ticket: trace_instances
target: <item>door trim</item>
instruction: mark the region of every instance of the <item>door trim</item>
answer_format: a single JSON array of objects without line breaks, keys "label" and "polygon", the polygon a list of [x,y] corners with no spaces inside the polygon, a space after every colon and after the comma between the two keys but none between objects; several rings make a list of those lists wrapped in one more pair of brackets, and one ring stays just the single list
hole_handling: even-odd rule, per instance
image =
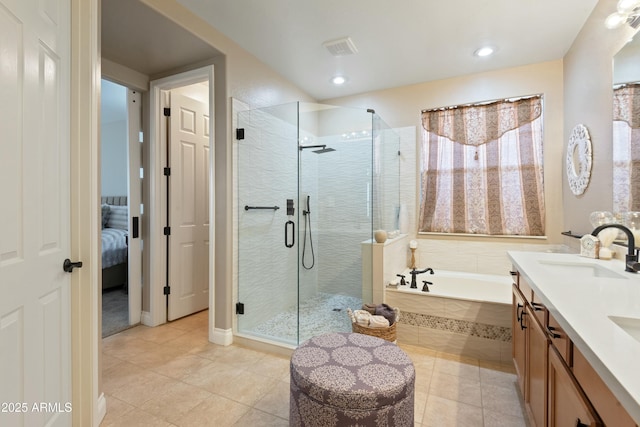
[{"label": "door trim", "polygon": [[71,258],[82,260],[85,265],[71,276],[71,286],[72,410],[72,425],[97,426],[106,414],[106,403],[100,389],[99,361],[101,348],[98,313],[99,291],[101,281],[100,232],[100,196],[99,139],[100,46],[100,9],[98,0],[71,0],[71,99],[70,112],[71,226]]},{"label": "door trim", "polygon": [[[209,238],[211,243],[209,253],[209,336],[211,340],[214,323],[215,294],[214,289],[215,265],[215,200],[215,188],[214,184],[215,168],[215,137],[214,90],[214,66],[211,65],[152,81],[150,85],[150,115],[149,158],[149,194],[152,195],[148,212],[149,226],[149,258],[151,267],[149,277],[150,288],[149,313],[150,324],[144,323],[150,326],[156,326],[164,323],[167,315],[166,306],[166,297],[163,292],[165,283],[166,259],[165,237],[163,231],[166,221],[165,205],[166,199],[165,177],[163,171],[165,160],[164,144],[165,132],[162,110],[165,105],[165,92],[175,88],[201,82],[208,81],[209,85],[210,149],[210,170],[208,178],[210,185],[209,209],[210,217]],[[143,315],[143,322],[147,317]]]}]

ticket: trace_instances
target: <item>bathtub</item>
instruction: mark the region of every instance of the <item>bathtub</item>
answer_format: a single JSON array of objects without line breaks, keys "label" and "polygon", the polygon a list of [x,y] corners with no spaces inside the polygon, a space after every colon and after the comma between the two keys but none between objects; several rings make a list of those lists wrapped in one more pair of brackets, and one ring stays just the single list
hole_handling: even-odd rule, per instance
[{"label": "bathtub", "polygon": [[[508,274],[503,276],[435,270],[435,274],[423,273],[416,276],[417,289],[410,288],[411,279],[410,268],[403,272],[407,285],[397,287],[397,291],[436,297],[448,298],[469,301],[488,302],[502,304],[511,304],[512,298],[512,293],[511,289],[512,279]],[[431,282],[428,293],[422,291],[424,280]]]},{"label": "bathtub", "polygon": [[[512,298],[511,289],[512,279],[507,273],[503,276],[436,270],[434,274],[423,273],[416,277],[417,289],[411,289],[409,269],[405,271],[407,286],[386,287],[384,294],[384,302],[401,310],[397,330],[398,343],[410,344],[448,353],[496,362],[511,363],[511,324]],[[422,292],[423,279],[433,283],[429,286],[430,292]]]}]

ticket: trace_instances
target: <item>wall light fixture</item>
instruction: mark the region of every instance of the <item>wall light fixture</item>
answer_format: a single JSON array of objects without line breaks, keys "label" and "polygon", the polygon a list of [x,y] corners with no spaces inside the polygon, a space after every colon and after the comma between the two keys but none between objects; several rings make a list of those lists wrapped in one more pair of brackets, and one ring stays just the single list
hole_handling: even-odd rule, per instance
[{"label": "wall light fixture", "polygon": [[617,4],[617,11],[608,16],[605,21],[605,26],[609,29],[615,29],[620,27],[626,23],[627,24],[634,28],[638,28],[640,25],[640,0],[619,0]]}]

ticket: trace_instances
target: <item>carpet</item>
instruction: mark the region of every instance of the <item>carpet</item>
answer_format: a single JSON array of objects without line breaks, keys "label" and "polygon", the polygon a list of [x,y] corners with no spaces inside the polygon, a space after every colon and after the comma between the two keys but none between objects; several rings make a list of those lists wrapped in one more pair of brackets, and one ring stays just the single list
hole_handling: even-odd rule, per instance
[{"label": "carpet", "polygon": [[129,328],[128,315],[128,296],[123,286],[103,291],[102,297],[102,338],[115,334]]}]

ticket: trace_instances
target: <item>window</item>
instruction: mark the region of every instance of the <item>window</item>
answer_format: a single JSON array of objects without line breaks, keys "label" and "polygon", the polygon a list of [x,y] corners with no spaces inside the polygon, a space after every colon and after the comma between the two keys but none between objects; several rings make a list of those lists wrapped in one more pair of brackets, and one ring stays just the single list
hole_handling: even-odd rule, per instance
[{"label": "window", "polygon": [[420,211],[418,227],[420,232],[432,232],[501,235],[541,236],[545,235],[545,216],[543,183],[542,96],[535,96],[526,98],[422,111],[423,137],[421,152],[421,190]]}]

